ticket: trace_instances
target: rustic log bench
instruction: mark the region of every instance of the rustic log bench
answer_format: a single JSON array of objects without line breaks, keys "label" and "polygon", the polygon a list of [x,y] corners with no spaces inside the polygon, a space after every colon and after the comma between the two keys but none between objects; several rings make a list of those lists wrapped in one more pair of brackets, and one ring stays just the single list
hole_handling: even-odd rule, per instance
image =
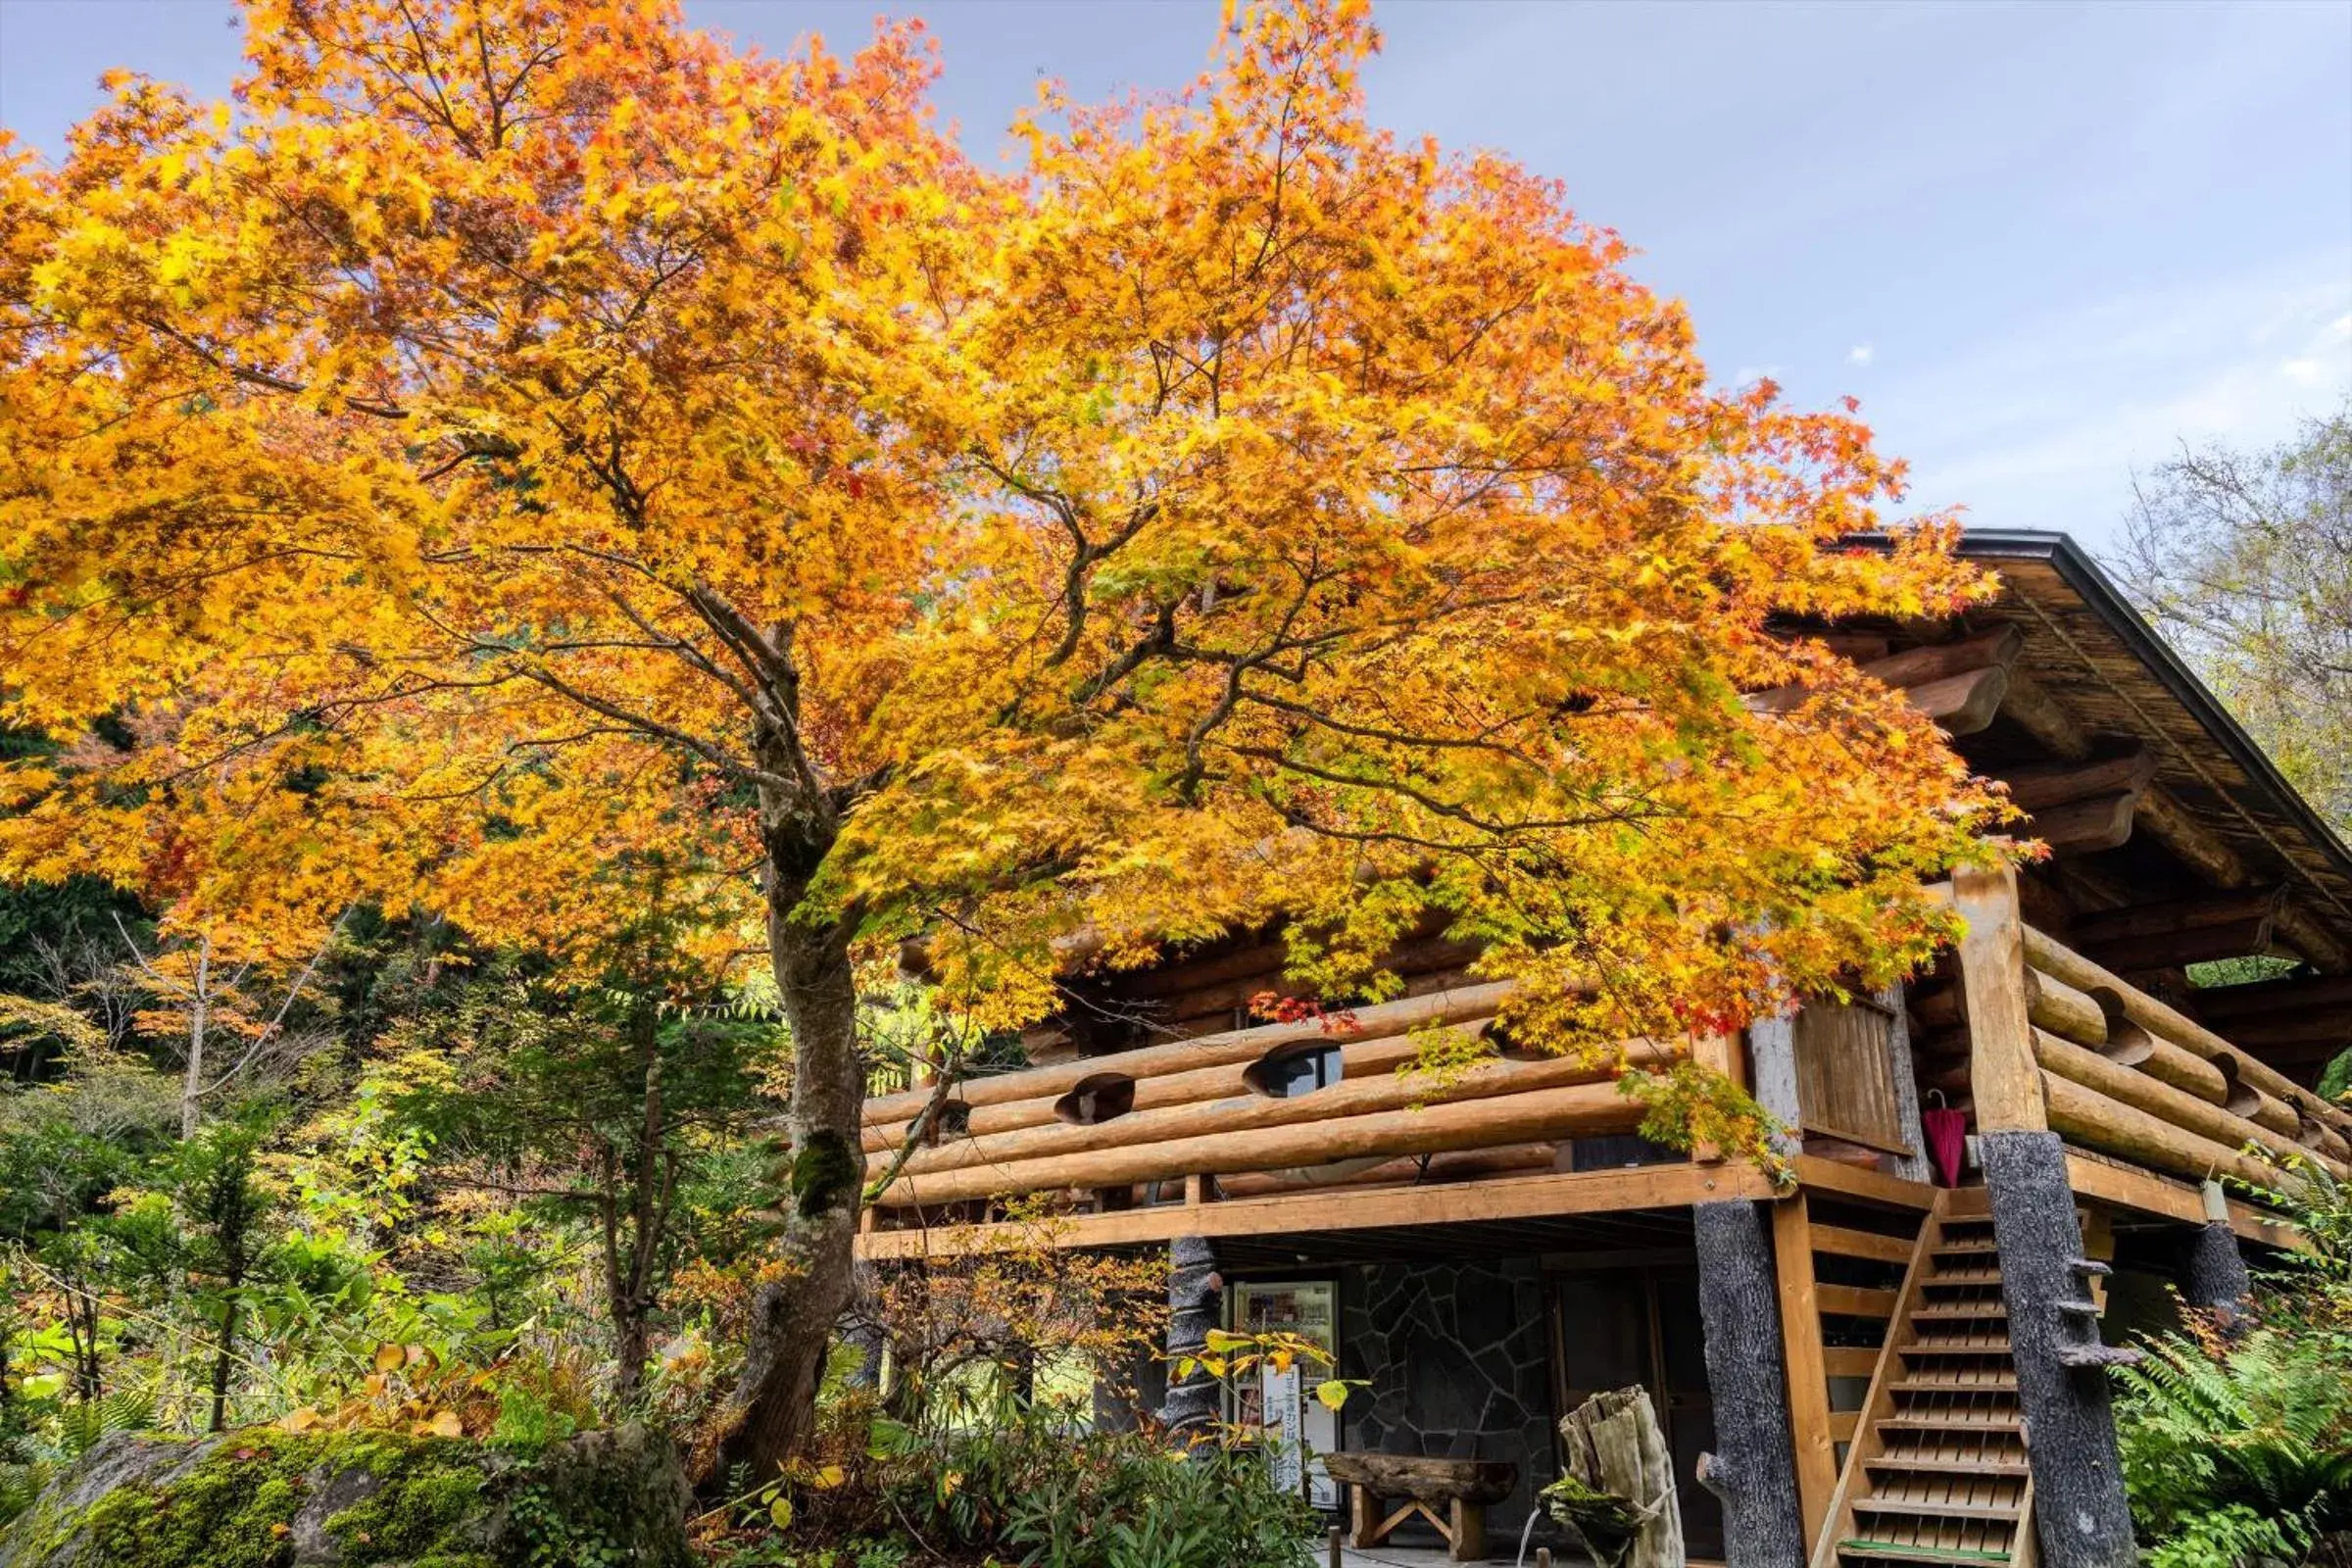
[{"label": "rustic log bench", "polygon": [[[1517,1465],[1508,1462],[1339,1451],[1322,1457],[1330,1477],[1348,1486],[1351,1544],[1361,1550],[1382,1544],[1396,1528],[1416,1515],[1426,1520],[1446,1540],[1451,1561],[1481,1561],[1486,1555],[1485,1507],[1509,1495],[1517,1484]],[[1392,1513],[1382,1516],[1384,1499],[1406,1499]]]}]

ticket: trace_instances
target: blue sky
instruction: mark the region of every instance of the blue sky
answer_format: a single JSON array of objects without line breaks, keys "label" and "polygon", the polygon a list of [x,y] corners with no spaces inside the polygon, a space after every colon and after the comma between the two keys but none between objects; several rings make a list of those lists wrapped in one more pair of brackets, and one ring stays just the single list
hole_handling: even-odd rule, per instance
[{"label": "blue sky", "polygon": [[[2115,535],[2132,472],[2188,440],[2269,444],[2352,393],[2352,2],[2123,3],[1574,3],[1570,0],[1385,0],[1378,13],[1389,46],[1367,78],[1374,117],[1403,132],[1502,149],[1566,182],[1578,211],[1640,246],[1639,273],[1690,306],[1711,369],[1726,382],[1769,372],[1807,405],[1854,394],[1887,449],[1913,461],[1916,507],[1964,504],[1977,524],[2067,528],[2096,545]],[[881,13],[924,15],[944,47],[941,103],[976,155],[998,154],[1006,116],[1050,74],[1084,95],[1182,83],[1206,59],[1217,0],[686,0],[692,20],[776,51],[811,29],[846,47]],[[97,73],[119,64],[219,94],[236,72],[237,34],[225,0],[0,0],[0,122],[46,151],[94,101]]]}]

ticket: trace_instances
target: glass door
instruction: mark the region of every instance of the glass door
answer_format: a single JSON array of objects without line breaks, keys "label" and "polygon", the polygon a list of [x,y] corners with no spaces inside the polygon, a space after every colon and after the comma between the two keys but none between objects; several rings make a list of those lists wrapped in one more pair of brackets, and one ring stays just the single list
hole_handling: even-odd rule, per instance
[{"label": "glass door", "polygon": [[1325,1470],[1319,1456],[1337,1449],[1340,1440],[1339,1416],[1312,1396],[1315,1384],[1335,1374],[1338,1355],[1336,1283],[1316,1281],[1244,1283],[1231,1294],[1233,1331],[1244,1334],[1279,1333],[1297,1336],[1320,1347],[1333,1359],[1327,1366],[1298,1364],[1280,1370],[1262,1361],[1235,1392],[1234,1422],[1255,1433],[1280,1485],[1302,1493],[1317,1508],[1337,1508],[1340,1491]]}]

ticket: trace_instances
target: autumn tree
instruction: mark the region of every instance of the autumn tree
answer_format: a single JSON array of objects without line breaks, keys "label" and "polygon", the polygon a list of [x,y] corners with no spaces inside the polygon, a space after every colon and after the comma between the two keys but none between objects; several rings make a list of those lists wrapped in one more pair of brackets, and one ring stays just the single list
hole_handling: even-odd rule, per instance
[{"label": "autumn tree", "polygon": [[928,121],[919,37],[890,29],[855,58],[761,59],[686,29],[666,0],[253,0],[239,103],[207,107],[128,78],[54,168],[18,156],[0,178],[0,546],[6,719],[66,743],[8,771],[5,872],[179,879],[184,916],[309,932],[356,899],[428,907],[482,938],[587,947],[630,916],[591,897],[599,864],[651,847],[705,871],[699,897],[760,921],[795,1053],[780,1279],[760,1297],[722,1451],[765,1471],[803,1440],[829,1330],[847,1301],[861,1177],[858,961],[919,933],[945,994],[985,1029],[1048,1012],[1063,964],[1128,965],[1175,943],[1289,917],[1297,974],[1330,994],[1382,995],[1390,940],[1433,917],[1488,944],[1523,1038],[1572,1050],[1637,1033],[1728,1027],[1801,991],[1890,981],[1946,932],[1920,882],[1974,855],[1984,801],[1925,718],[1790,624],[1952,612],[1986,591],[1933,524],[1849,550],[1901,485],[1857,420],[1710,389],[1686,316],[1628,277],[1622,243],[1574,220],[1557,187],[1501,160],[1399,143],[1367,123],[1355,74],[1376,42],[1361,0],[1300,0],[1248,11],[1185,95],[1104,109],[1041,102],[1017,180],[966,168]]}]

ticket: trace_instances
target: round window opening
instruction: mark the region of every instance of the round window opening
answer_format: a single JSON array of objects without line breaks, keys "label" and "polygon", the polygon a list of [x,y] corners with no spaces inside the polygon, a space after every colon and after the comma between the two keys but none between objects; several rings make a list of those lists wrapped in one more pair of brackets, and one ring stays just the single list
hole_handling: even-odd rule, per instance
[{"label": "round window opening", "polygon": [[1333,1086],[1344,1079],[1343,1050],[1339,1045],[1318,1043],[1285,1048],[1268,1054],[1245,1072],[1245,1080],[1252,1091],[1267,1098],[1298,1098]]},{"label": "round window opening", "polygon": [[1074,1125],[1096,1125],[1125,1114],[1134,1107],[1135,1080],[1123,1074],[1100,1074],[1083,1080],[1054,1104],[1054,1115],[1062,1122]]},{"label": "round window opening", "polygon": [[950,1100],[941,1103],[926,1130],[925,1141],[935,1147],[943,1141],[968,1136],[971,1113],[971,1106],[963,1101]]}]

